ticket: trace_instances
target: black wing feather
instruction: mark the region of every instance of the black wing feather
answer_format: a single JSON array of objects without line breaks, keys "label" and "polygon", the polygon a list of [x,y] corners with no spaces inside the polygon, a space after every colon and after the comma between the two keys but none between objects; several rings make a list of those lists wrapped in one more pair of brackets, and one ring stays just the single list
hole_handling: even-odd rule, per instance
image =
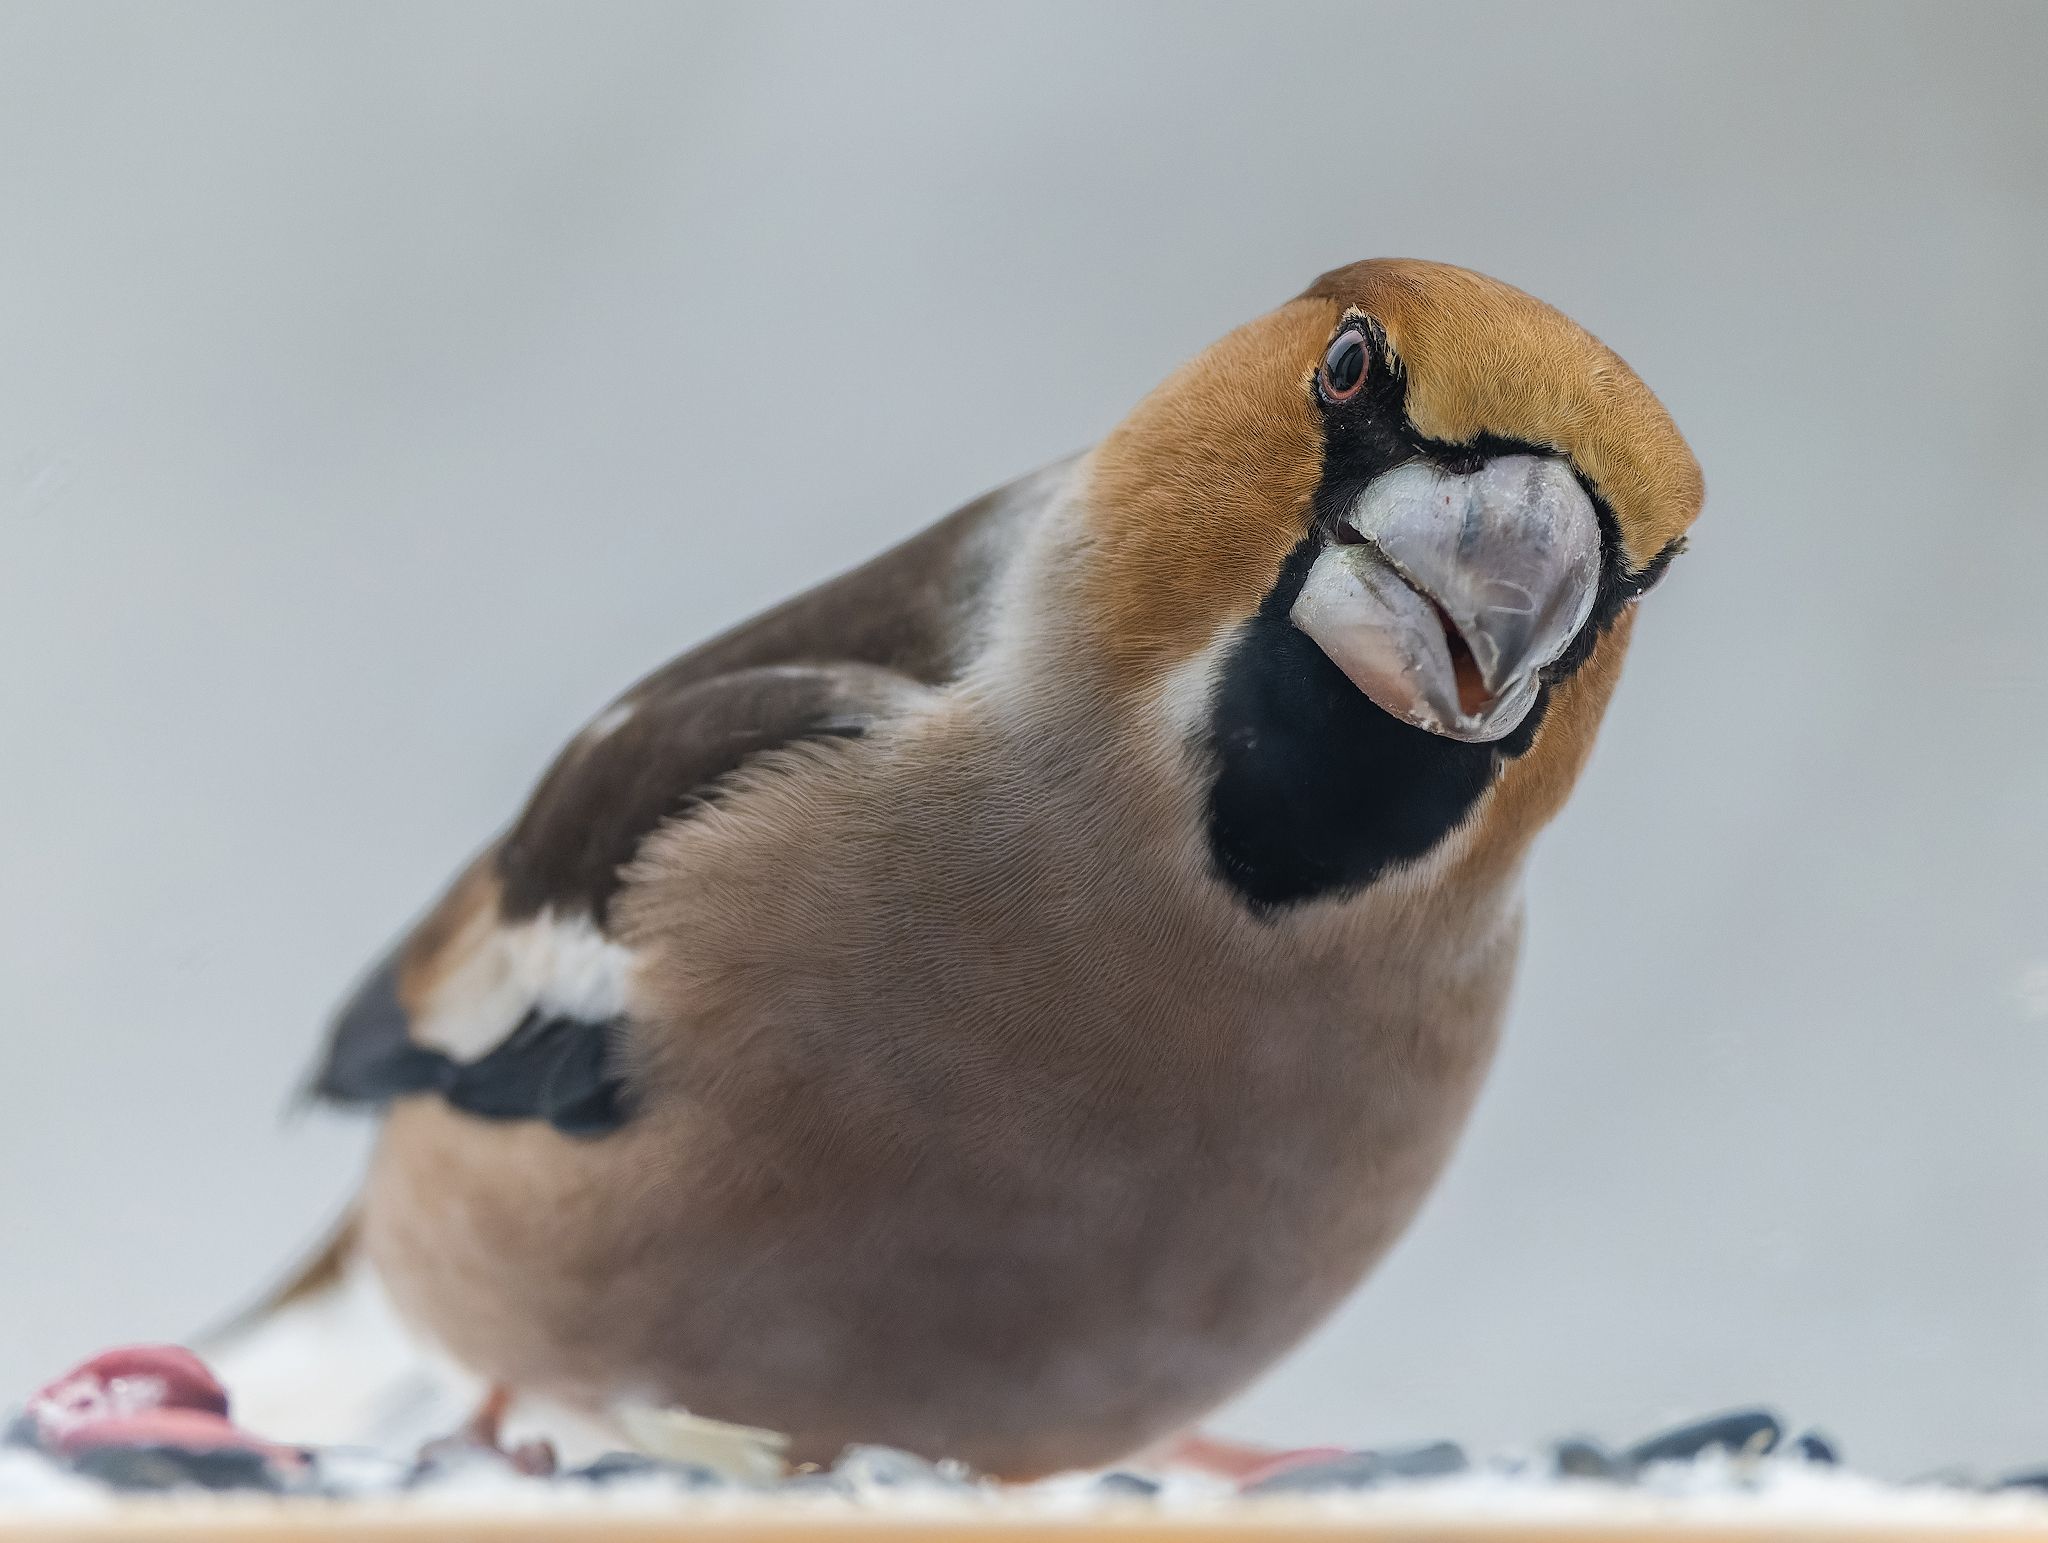
[{"label": "black wing feather", "polygon": [[450,1073],[437,1091],[457,1110],[488,1120],[541,1119],[569,1135],[598,1136],[618,1127],[630,1114],[630,1103],[614,1049],[625,1028],[623,1019],[601,1024],[531,1012],[504,1041],[473,1063],[446,1061]]},{"label": "black wing feather", "polygon": [[597,1136],[617,1128],[630,1114],[630,1104],[616,1051],[624,1020],[595,1024],[572,1017],[529,1012],[510,1035],[477,1061],[464,1062],[408,1038],[408,1019],[397,995],[398,959],[394,954],[370,975],[336,1020],[327,1057],[308,1090],[312,1098],[340,1105],[380,1106],[400,1097],[433,1093],[467,1114],[493,1121],[540,1119],[571,1136]]},{"label": "black wing feather", "polygon": [[381,1104],[399,1095],[436,1090],[441,1085],[448,1056],[410,1040],[408,1015],[397,994],[400,952],[394,950],[364,979],[332,1023],[324,1057],[306,1091],[312,1099],[346,1105]]},{"label": "black wing feather", "polygon": [[[620,728],[600,738],[580,737],[558,759],[506,840],[482,860],[496,882],[496,920],[510,924],[538,916],[587,917],[601,930],[623,866],[653,830],[681,814],[724,776],[764,751],[815,738],[858,736],[878,717],[897,710],[925,689],[910,678],[869,664],[763,666],[674,687],[658,682],[625,699],[633,710]],[[629,1119],[633,1105],[619,1052],[630,1025],[622,1018],[596,1022],[532,1005],[501,1041],[467,1062],[417,1040],[399,987],[413,955],[455,946],[431,918],[365,979],[332,1024],[325,1057],[309,1089],[313,1097],[338,1104],[378,1106],[406,1096],[437,1095],[465,1114],[489,1121],[541,1120],[575,1137],[603,1135]]]}]

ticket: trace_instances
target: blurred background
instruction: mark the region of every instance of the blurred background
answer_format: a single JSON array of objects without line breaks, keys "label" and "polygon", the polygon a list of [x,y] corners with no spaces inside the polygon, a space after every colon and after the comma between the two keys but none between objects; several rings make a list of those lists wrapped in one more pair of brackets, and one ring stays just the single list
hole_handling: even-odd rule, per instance
[{"label": "blurred background", "polygon": [[1535,861],[1527,959],[1503,1055],[1454,1168],[1397,1254],[1322,1333],[1221,1418],[1226,1431],[1286,1441],[1520,1440],[1584,1429],[1614,1437],[1737,1401],[1774,1400],[1884,1473],[2048,1459],[2048,647],[2039,433],[2048,402],[2048,122],[2039,85],[2048,7],[1847,5],[96,5],[0,9],[0,1401],[104,1342],[186,1334],[268,1278],[345,1200],[368,1132],[340,1118],[280,1119],[328,1007],[360,967],[511,810],[562,738],[643,668],[1020,472],[1099,437],[1177,360],[1361,255],[1425,255],[1488,270],[1551,300],[1616,346],[1666,400],[1708,470],[1708,513],[1645,618],[1595,762]]}]

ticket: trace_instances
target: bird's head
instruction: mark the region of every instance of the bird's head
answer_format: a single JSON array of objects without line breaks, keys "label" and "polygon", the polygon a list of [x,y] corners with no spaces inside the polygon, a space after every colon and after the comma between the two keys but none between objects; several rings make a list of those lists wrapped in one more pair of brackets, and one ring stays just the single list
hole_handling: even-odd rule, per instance
[{"label": "bird's head", "polygon": [[[1257,901],[1285,901],[1357,881],[1431,847],[1533,743],[1580,673],[1599,679],[1571,712],[1571,772],[1589,741],[1626,639],[1625,612],[1676,553],[1704,498],[1699,467],[1662,405],[1619,357],[1561,313],[1506,284],[1446,264],[1382,259],[1327,273],[1302,296],[1228,336],[1170,377],[1098,448],[1092,466],[1086,608],[1120,679],[1160,678],[1189,660],[1213,660],[1214,745],[1221,768],[1211,818],[1219,856]],[[1380,818],[1369,862],[1335,863],[1330,879],[1273,871],[1271,825],[1299,824],[1323,783],[1371,780]],[[1293,831],[1294,845],[1328,844],[1327,825]]]}]

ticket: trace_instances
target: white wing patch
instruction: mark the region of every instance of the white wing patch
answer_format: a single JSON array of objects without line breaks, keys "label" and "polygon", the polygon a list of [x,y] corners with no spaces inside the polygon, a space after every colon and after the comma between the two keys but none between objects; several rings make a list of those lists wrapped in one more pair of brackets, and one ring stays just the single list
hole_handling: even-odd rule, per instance
[{"label": "white wing patch", "polygon": [[589,916],[544,910],[528,920],[505,925],[486,912],[471,926],[472,936],[455,940],[450,952],[458,961],[436,980],[410,1027],[413,1039],[463,1061],[477,1060],[501,1043],[531,1010],[599,1024],[620,1016],[625,1010],[633,957],[631,951],[607,937]]}]

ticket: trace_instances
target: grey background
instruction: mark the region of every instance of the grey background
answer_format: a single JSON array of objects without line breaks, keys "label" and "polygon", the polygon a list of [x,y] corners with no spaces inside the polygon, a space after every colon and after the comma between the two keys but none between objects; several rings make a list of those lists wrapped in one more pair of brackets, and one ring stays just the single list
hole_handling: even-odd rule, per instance
[{"label": "grey background", "polygon": [[1563,306],[1630,357],[1689,432],[1712,488],[1695,546],[1651,604],[1598,756],[1534,867],[1531,943],[1506,1050],[1454,1170],[1396,1256],[1323,1333],[1222,1418],[1226,1429],[1287,1440],[1520,1439],[1581,1427],[1622,1437],[1664,1417],[1762,1397],[1822,1423],[1882,1470],[2048,1458],[2048,1133],[2048,655],[2041,461],[2048,11],[2036,6],[1464,7],[92,6],[0,9],[0,1034],[0,1397],[105,1341],[185,1333],[267,1275],[349,1191],[365,1132],[342,1121],[279,1122],[324,1010],[356,969],[514,805],[558,740],[643,666],[1106,429],[1175,362],[1343,260],[1425,254],[1491,270]]}]

